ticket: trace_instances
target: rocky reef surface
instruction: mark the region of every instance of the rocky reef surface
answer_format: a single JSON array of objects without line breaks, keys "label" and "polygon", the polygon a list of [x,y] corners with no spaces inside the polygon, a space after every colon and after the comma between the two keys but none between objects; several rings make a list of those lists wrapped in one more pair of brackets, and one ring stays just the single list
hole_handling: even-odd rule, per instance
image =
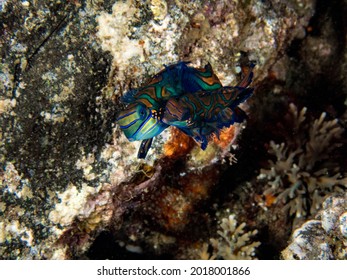
[{"label": "rocky reef surface", "polygon": [[[290,255],[281,252],[289,243],[292,230],[306,226],[327,203],[322,201],[328,196],[345,194],[347,185],[345,128],[347,123],[346,50],[345,4],[342,0],[324,1],[320,0],[216,1],[155,0],[99,1],[0,1],[0,245],[0,259],[142,259],[146,258],[189,259],[276,259]],[[176,129],[170,128],[156,138],[146,160],[136,158],[139,142],[128,142],[115,122],[116,115],[123,107],[119,98],[129,89],[139,86],[166,65],[182,60],[191,61],[193,66],[203,66],[209,61],[223,85],[235,85],[240,79],[240,59],[245,56],[256,62],[254,83],[255,93],[243,106],[249,117],[247,122],[225,129],[219,139],[213,139],[204,152],[193,140]],[[328,258],[346,258],[346,254],[332,254]],[[346,213],[346,204],[341,203],[338,210]],[[312,241],[321,229],[310,232]],[[302,258],[317,258],[313,253]]]},{"label": "rocky reef surface", "polygon": [[282,253],[284,259],[322,260],[339,259],[347,259],[347,208],[346,193],[343,195],[334,195],[329,197],[324,201],[322,209],[316,216],[315,219],[309,220],[306,222],[299,228],[295,230],[292,236],[292,242]]}]

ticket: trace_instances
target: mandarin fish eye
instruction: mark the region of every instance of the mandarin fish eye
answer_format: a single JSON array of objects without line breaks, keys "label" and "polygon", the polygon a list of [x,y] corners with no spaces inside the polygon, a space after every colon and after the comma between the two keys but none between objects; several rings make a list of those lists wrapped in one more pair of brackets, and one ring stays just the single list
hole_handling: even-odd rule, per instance
[{"label": "mandarin fish eye", "polygon": [[145,119],[147,115],[148,110],[149,111],[147,107],[141,104],[139,104],[137,110],[138,114],[140,119]]}]

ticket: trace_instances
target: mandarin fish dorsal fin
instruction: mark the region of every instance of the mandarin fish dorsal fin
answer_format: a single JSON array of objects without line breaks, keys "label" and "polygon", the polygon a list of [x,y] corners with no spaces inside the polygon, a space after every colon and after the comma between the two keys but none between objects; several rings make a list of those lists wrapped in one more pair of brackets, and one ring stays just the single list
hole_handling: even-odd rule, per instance
[{"label": "mandarin fish dorsal fin", "polygon": [[135,95],[137,94],[138,90],[136,89],[132,89],[128,91],[121,97],[121,102],[125,104],[129,104],[135,101],[136,100]]}]

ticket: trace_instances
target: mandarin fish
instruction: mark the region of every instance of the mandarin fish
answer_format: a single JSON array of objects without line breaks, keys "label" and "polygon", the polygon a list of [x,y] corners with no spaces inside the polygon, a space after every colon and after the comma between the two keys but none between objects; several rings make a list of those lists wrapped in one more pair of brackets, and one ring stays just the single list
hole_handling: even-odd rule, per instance
[{"label": "mandarin fish", "polygon": [[172,97],[167,101],[163,115],[162,122],[168,125],[175,126],[201,144],[201,148],[205,150],[207,146],[209,137],[214,133],[218,138],[221,128],[228,127],[236,122],[241,123],[246,117],[246,113],[237,106],[246,100],[253,92],[253,88],[247,88],[252,81],[254,64],[251,63],[249,66],[243,69],[244,77],[235,87],[222,87],[218,89],[210,91],[200,91],[188,93],[179,97]]},{"label": "mandarin fish", "polygon": [[138,154],[138,158],[145,158],[152,142],[152,138],[159,134],[169,126],[161,120],[167,100],[173,97],[179,97],[189,92],[206,91],[212,91],[221,88],[222,86],[218,78],[214,73],[210,64],[208,64],[203,68],[194,68],[187,65],[190,62],[178,62],[180,63],[170,65],[158,73],[143,86],[137,89],[130,90],[123,96],[121,100],[126,106],[125,110],[121,111],[116,120],[127,138],[131,141],[135,141],[142,140]]}]

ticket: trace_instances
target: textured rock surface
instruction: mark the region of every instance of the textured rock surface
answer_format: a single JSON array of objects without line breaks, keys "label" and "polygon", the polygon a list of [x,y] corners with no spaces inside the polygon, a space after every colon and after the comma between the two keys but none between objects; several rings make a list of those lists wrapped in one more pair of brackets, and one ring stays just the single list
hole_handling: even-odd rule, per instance
[{"label": "textured rock surface", "polygon": [[[311,107],[319,112],[326,111],[346,124],[347,117],[342,117],[345,111],[346,81],[340,81],[346,67],[345,51],[338,42],[342,35],[336,31],[341,16],[332,21],[332,11],[340,11],[341,2],[334,0],[326,11],[312,0],[282,1],[88,1],[0,1],[0,40],[1,46],[0,83],[0,256],[5,259],[100,258],[138,258],[140,252],[146,257],[166,256],[173,259],[179,247],[207,240],[216,232],[213,213],[225,208],[232,208],[240,224],[246,223],[250,230],[257,229],[264,240],[258,250],[268,251],[267,238],[272,239],[272,228],[289,224],[277,208],[265,210],[263,198],[259,196],[265,190],[243,181],[255,181],[259,163],[267,160],[258,155],[262,145],[277,137],[275,127],[267,121],[277,118],[279,100],[285,104],[288,98],[305,105],[314,90],[310,84],[320,72],[334,65],[329,81],[336,87],[328,87],[328,92],[334,92],[328,98],[318,90]],[[243,52],[256,61],[255,84],[259,87],[249,109],[250,119],[245,130],[243,126],[233,127],[223,134],[220,141],[215,140],[206,152],[202,152],[190,139],[171,129],[156,139],[147,160],[136,160],[138,143],[129,143],[113,122],[120,107],[119,98],[128,88],[137,86],[161,69],[162,65],[182,60],[191,60],[195,66],[210,62],[224,85],[234,85],[238,78],[238,60]],[[285,231],[274,238],[275,242],[287,242]],[[241,146],[234,162],[232,142]],[[237,135],[241,135],[241,141],[234,142]],[[275,245],[277,254],[281,245]],[[319,12],[312,20],[315,9]]]},{"label": "textured rock surface", "polygon": [[89,197],[103,195],[105,181],[100,180],[106,164],[95,158],[110,138],[112,121],[103,115],[103,106],[108,106],[106,101],[100,105],[101,91],[106,82],[110,59],[95,41],[97,7],[85,4],[51,1],[24,2],[20,1],[4,1],[0,13],[1,21],[1,94],[0,101],[1,143],[1,228],[1,258],[46,258],[59,257],[53,246],[64,231],[76,221],[79,215],[82,220],[91,218],[87,204]]},{"label": "textured rock surface", "polygon": [[306,222],[299,228],[295,230],[292,236],[292,241],[286,249],[281,253],[284,259],[318,260],[341,259],[347,259],[347,236],[346,232],[347,224],[347,195],[342,195],[340,196],[332,196],[326,199],[323,204],[323,208],[317,215],[314,220],[310,220]]}]

